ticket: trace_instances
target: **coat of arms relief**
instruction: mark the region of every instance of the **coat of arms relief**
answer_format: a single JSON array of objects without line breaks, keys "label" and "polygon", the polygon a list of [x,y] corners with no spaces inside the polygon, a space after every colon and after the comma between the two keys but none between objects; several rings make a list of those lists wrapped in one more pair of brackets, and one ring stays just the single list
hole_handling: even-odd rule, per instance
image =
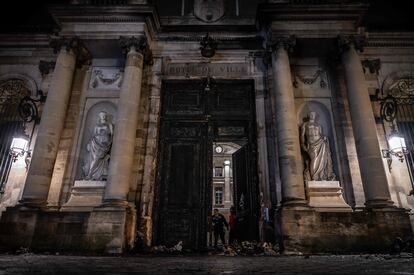
[{"label": "coat of arms relief", "polygon": [[223,17],[225,11],[224,4],[224,0],[194,0],[194,16],[200,20],[209,23],[214,22],[218,20]]}]

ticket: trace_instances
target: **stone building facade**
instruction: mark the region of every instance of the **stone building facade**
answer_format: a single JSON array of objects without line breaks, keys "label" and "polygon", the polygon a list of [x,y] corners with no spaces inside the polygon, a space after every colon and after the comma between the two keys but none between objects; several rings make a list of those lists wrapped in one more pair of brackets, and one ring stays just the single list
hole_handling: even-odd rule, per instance
[{"label": "stone building facade", "polygon": [[[407,151],[414,150],[410,128],[414,121],[414,112],[398,113],[396,118],[384,120],[380,110],[389,94],[409,109],[414,77],[414,33],[409,31],[370,30],[365,19],[369,14],[371,4],[364,1],[311,0],[233,1],[158,1],[136,0],[98,1],[76,0],[47,5],[47,10],[53,21],[53,30],[2,33],[0,43],[0,104],[24,92],[34,100],[39,119],[24,123],[21,117],[13,116],[21,125],[11,130],[0,124],[3,134],[13,132],[2,139],[3,151],[7,149],[18,127],[22,127],[30,137],[30,158],[18,157],[14,163],[6,153],[1,156],[8,159],[7,178],[2,185],[0,232],[0,247],[6,249],[29,247],[35,250],[93,251],[118,253],[144,245],[184,243],[186,247],[200,250],[206,246],[206,224],[212,207],[213,143],[233,143],[240,147],[232,156],[233,200],[239,220],[239,239],[282,241],[287,250],[312,251],[379,251],[387,248],[396,237],[412,238],[414,196],[408,195],[412,189],[410,152],[401,162],[394,156],[385,157],[392,124],[406,135]],[[335,176],[306,178],[304,171],[321,164],[309,151],[316,137],[329,152],[320,158]],[[316,113],[316,120],[309,122],[311,112]]]}]

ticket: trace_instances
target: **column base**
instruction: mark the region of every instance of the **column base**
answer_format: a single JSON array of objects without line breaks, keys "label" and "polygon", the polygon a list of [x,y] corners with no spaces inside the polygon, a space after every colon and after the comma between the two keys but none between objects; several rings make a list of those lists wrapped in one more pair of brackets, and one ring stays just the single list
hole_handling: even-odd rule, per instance
[{"label": "column base", "polygon": [[47,207],[47,203],[45,200],[32,198],[22,198],[24,199],[20,200],[17,206],[17,207],[22,208],[39,209],[43,209]]},{"label": "column base", "polygon": [[287,199],[283,199],[281,203],[282,203],[283,208],[290,208],[288,209],[295,208],[308,208],[308,201],[304,199],[294,198],[285,198]]},{"label": "column base", "polygon": [[124,209],[129,208],[129,204],[128,201],[120,199],[105,199],[101,205],[96,208],[96,209],[103,208],[120,208]]},{"label": "column base", "polygon": [[391,200],[385,199],[374,199],[372,200],[367,200],[365,203],[366,208],[371,209],[390,209],[390,210],[394,209],[398,209]]}]

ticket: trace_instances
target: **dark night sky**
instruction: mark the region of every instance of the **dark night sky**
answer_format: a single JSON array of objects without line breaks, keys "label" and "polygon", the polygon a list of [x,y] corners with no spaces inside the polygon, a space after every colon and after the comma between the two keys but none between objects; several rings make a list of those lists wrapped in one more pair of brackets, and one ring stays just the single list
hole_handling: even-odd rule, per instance
[{"label": "dark night sky", "polygon": [[[53,18],[47,13],[46,5],[52,3],[65,3],[69,0],[51,0],[35,1],[37,0],[27,1],[15,0],[13,1],[7,1],[7,5],[3,5],[0,10],[0,32],[51,32],[53,28]],[[412,1],[406,0],[367,0],[372,4],[362,25],[366,26],[368,31],[376,31],[380,30],[389,31],[414,31],[414,21],[411,17],[410,11],[412,11],[410,5]],[[174,2],[174,0],[158,0],[157,2],[163,1]],[[240,0],[242,1],[250,1],[252,0]]]}]

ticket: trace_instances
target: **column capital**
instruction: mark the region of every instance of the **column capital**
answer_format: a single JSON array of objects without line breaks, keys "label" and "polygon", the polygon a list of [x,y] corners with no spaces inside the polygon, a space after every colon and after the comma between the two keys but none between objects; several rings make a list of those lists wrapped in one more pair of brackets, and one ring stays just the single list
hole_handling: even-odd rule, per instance
[{"label": "column capital", "polygon": [[366,44],[366,36],[364,35],[344,35],[340,34],[342,35],[338,35],[337,42],[338,40],[338,46],[340,53],[342,53],[348,50],[352,47],[356,50],[360,52],[363,52],[365,44]]},{"label": "column capital", "polygon": [[80,38],[76,36],[72,37],[56,36],[51,36],[49,45],[53,48],[55,54],[56,53],[57,53],[63,49],[67,51],[68,52],[72,51],[76,56],[78,65],[90,64],[92,57],[89,51],[85,46],[81,39]]},{"label": "column capital", "polygon": [[280,36],[272,38],[269,44],[269,45],[273,52],[279,49],[282,48],[290,52],[294,50],[293,49],[296,45],[296,37],[293,35],[289,35],[291,36]]},{"label": "column capital", "polygon": [[152,54],[147,41],[147,38],[144,36],[135,37],[135,36],[128,37],[124,36],[120,36],[119,42],[122,49],[123,54],[126,55],[132,50],[134,50],[139,53],[143,55],[144,59],[144,62],[149,63],[151,63],[152,59]]}]

